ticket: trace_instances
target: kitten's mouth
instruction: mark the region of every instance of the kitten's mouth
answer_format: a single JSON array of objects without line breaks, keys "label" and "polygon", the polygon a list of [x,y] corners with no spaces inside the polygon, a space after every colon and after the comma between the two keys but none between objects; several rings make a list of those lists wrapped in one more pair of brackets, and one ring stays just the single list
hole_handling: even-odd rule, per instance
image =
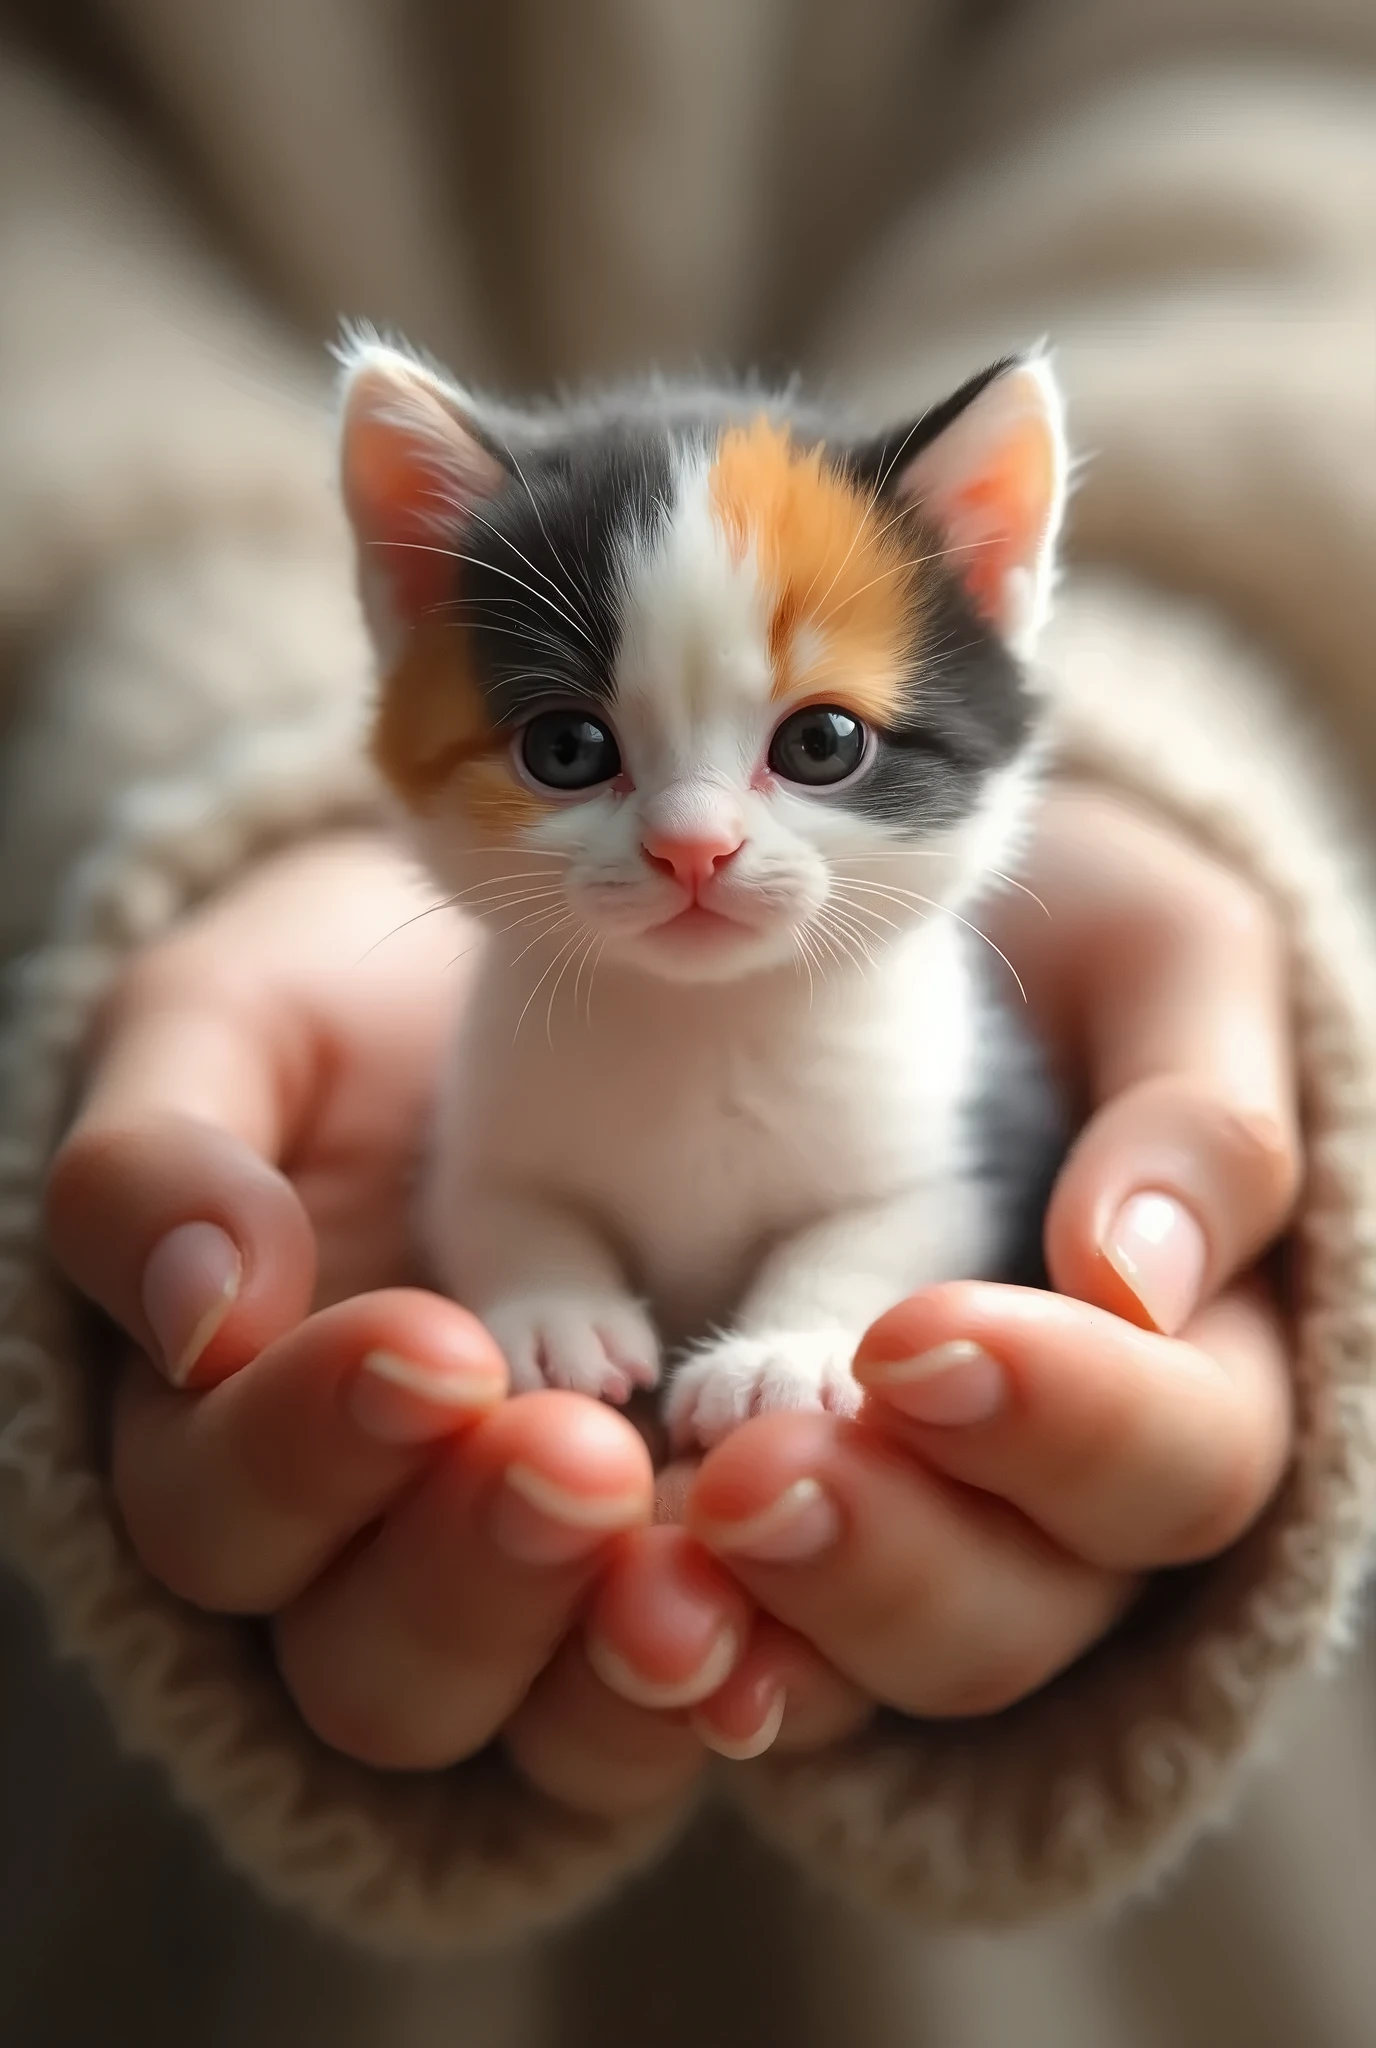
[{"label": "kitten's mouth", "polygon": [[733,934],[738,935],[745,929],[739,920],[695,902],[676,914],[649,928],[654,935],[674,933],[687,937],[715,937]]},{"label": "kitten's mouth", "polygon": [[730,938],[743,938],[750,928],[723,909],[708,909],[705,903],[688,903],[685,910],[675,911],[671,918],[662,918],[645,932],[645,938],[682,938],[712,942],[724,942]]}]

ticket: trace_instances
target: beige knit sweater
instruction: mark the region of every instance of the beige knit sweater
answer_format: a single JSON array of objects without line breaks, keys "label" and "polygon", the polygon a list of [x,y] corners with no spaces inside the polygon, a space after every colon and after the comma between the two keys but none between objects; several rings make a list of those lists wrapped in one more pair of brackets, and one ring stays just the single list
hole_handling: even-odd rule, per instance
[{"label": "beige knit sweater", "polygon": [[358,747],[367,673],[331,482],[325,337],[342,311],[395,323],[474,378],[519,384],[692,356],[804,361],[885,415],[909,408],[1012,342],[1053,335],[1087,467],[1073,510],[1072,572],[1050,643],[1067,770],[1137,794],[1264,886],[1289,932],[1310,1171],[1297,1229],[1293,1309],[1300,1444],[1281,1497],[1245,1541],[1040,1695],[991,1720],[950,1727],[888,1721],[834,1755],[732,1768],[715,1790],[827,1883],[916,1919],[1002,1925],[1119,1894],[1163,1865],[1222,1805],[1294,1681],[1340,1639],[1376,1512],[1376,977],[1361,795],[1376,779],[1376,17],[1364,0],[1056,0],[1040,6],[639,0],[391,8],[382,0],[242,0],[232,9],[143,0],[32,7],[0,47],[0,940],[19,959],[5,1025],[0,1180],[0,1533],[134,1750],[155,1757],[241,1870],[340,1929],[401,1950],[454,1950],[568,1915],[661,1847],[658,1830],[580,1820],[535,1797],[493,1756],[430,1779],[390,1780],[328,1754],[305,1731],[246,1629],[191,1613],[147,1581],[122,1539],[100,1472],[93,1334],[44,1261],[36,1224],[40,1176],[68,1109],[84,1025],[127,952],[272,844],[373,806]]}]

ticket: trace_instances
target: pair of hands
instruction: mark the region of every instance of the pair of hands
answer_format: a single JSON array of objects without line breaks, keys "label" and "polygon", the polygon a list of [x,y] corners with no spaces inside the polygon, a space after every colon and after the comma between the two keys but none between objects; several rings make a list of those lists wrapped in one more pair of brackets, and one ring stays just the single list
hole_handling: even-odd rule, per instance
[{"label": "pair of hands", "polygon": [[971,1282],[932,1288],[881,1318],[860,1347],[861,1419],[777,1412],[750,1421],[697,1465],[655,1475],[644,1440],[620,1412],[554,1390],[507,1400],[501,1355],[471,1315],[416,1285],[408,1230],[415,1168],[440,1067],[473,965],[474,938],[381,839],[324,841],[271,860],[134,962],[102,1019],[84,1104],[51,1172],[47,1228],[57,1261],[133,1340],[113,1397],[112,1484],[132,1542],[152,1575],[198,1607],[271,1617],[282,1672],[306,1720],[325,1741],[381,1767],[442,1767],[500,1737],[531,1784],[571,1806],[611,1818],[680,1796],[712,1749],[729,1756],[815,1749],[860,1726],[879,1702],[921,1717],[980,1714],[1010,1704],[1072,1661],[1112,1625],[1147,1571],[1209,1556],[1235,1540],[1269,1498],[1289,1452],[1288,1386],[1277,1311],[1252,1265],[1286,1222],[1299,1174],[1281,942],[1267,911],[1245,886],[1160,827],[1104,798],[1064,791],[1049,804],[1028,878],[985,922],[1024,980],[1036,1022],[1089,1112],[1047,1219],[1052,1295]]}]

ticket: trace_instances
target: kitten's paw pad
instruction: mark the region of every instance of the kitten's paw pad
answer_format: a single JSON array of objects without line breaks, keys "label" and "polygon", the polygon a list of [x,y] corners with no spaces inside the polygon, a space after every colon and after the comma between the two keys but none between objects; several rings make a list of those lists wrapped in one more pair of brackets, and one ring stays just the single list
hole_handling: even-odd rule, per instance
[{"label": "kitten's paw pad", "polygon": [[496,1305],[483,1320],[507,1359],[513,1393],[551,1387],[567,1389],[620,1405],[638,1388],[653,1388],[659,1379],[659,1345],[655,1331],[639,1307],[623,1296],[549,1295],[523,1297]]},{"label": "kitten's paw pad", "polygon": [[711,1447],[752,1416],[774,1409],[823,1409],[846,1417],[857,1413],[863,1396],[850,1367],[859,1337],[848,1331],[831,1329],[729,1335],[698,1349],[674,1370],[664,1412],[676,1448]]}]

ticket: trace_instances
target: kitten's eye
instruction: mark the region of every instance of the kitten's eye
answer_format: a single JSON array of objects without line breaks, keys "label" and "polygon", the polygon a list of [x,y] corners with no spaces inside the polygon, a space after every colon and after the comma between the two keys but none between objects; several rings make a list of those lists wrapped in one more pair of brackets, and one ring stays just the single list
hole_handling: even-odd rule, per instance
[{"label": "kitten's eye", "polygon": [[528,774],[538,783],[563,792],[589,789],[618,775],[622,767],[618,747],[610,731],[589,713],[575,709],[558,709],[538,715],[525,727],[521,743],[521,757]]},{"label": "kitten's eye", "polygon": [[817,705],[804,708],[783,721],[776,731],[769,750],[769,768],[791,782],[813,786],[825,786],[843,781],[860,767],[866,748],[866,729],[855,717],[838,707]]}]

